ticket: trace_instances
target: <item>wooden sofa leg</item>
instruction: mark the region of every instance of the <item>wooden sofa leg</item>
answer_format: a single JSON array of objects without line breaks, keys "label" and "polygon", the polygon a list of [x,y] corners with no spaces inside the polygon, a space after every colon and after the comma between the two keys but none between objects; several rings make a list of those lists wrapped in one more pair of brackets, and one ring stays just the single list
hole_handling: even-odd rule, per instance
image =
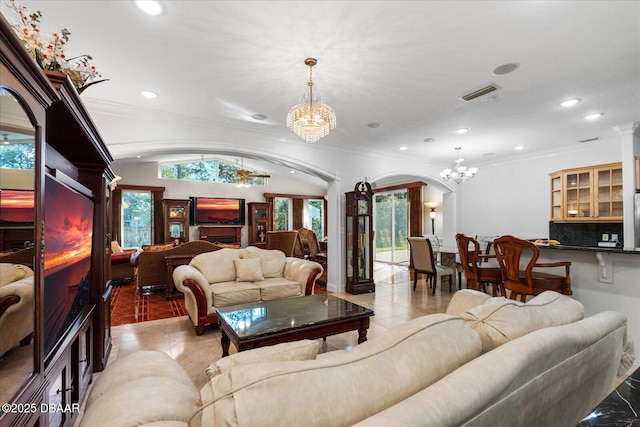
[{"label": "wooden sofa leg", "polygon": [[200,336],[204,334],[205,328],[203,325],[199,325],[195,326],[195,331],[197,336]]}]

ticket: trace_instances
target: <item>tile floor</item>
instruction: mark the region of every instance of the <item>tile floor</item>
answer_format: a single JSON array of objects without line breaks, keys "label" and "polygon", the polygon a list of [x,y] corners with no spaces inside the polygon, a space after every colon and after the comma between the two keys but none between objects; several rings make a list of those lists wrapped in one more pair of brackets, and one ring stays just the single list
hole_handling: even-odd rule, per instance
[{"label": "tile floor", "polygon": [[[138,350],[155,350],[165,352],[179,362],[193,380],[199,390],[207,381],[205,370],[213,362],[221,358],[220,333],[217,326],[208,327],[203,336],[196,336],[191,321],[185,316],[117,326],[112,327],[112,348],[109,362]],[[424,279],[419,281],[416,291],[412,291],[412,285],[407,267],[382,264],[375,264],[374,279],[376,283],[376,293],[356,295],[337,293],[335,295],[372,309],[375,313],[368,331],[368,339],[397,325],[417,317],[433,313],[444,312],[453,294],[439,289],[433,296]],[[348,348],[357,344],[357,332],[351,332],[328,337],[321,351]],[[232,346],[230,352],[236,351]]]}]

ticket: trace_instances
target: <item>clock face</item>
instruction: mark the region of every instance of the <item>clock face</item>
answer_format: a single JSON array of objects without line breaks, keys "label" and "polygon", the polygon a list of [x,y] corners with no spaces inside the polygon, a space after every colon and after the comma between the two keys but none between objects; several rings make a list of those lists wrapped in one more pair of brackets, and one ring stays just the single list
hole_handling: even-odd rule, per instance
[{"label": "clock face", "polygon": [[368,209],[368,201],[365,199],[359,199],[358,202],[358,214],[364,214],[364,215],[368,214],[369,210]]}]

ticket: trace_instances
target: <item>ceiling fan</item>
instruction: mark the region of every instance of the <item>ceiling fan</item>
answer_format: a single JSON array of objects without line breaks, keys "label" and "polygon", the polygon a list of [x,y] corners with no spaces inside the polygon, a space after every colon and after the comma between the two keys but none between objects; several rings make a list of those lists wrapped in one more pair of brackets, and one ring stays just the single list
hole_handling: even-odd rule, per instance
[{"label": "ceiling fan", "polygon": [[[238,183],[241,184],[249,185],[250,179],[255,178],[270,178],[270,175],[266,174],[255,173],[255,172],[244,168],[243,164],[243,160],[241,158],[240,162],[240,166],[235,172],[238,179]],[[236,160],[236,164],[238,163]]]}]

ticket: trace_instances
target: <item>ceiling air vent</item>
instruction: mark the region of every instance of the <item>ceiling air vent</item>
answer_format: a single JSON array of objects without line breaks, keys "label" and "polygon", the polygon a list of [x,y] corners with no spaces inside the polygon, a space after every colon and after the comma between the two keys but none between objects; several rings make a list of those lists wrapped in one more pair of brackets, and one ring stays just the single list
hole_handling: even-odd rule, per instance
[{"label": "ceiling air vent", "polygon": [[599,137],[595,137],[593,138],[585,139],[577,141],[580,143],[584,143],[596,141],[602,139]]},{"label": "ceiling air vent", "polygon": [[470,93],[464,95],[458,98],[459,99],[467,102],[492,92],[496,91],[499,87],[495,85],[489,85],[487,86]]}]

